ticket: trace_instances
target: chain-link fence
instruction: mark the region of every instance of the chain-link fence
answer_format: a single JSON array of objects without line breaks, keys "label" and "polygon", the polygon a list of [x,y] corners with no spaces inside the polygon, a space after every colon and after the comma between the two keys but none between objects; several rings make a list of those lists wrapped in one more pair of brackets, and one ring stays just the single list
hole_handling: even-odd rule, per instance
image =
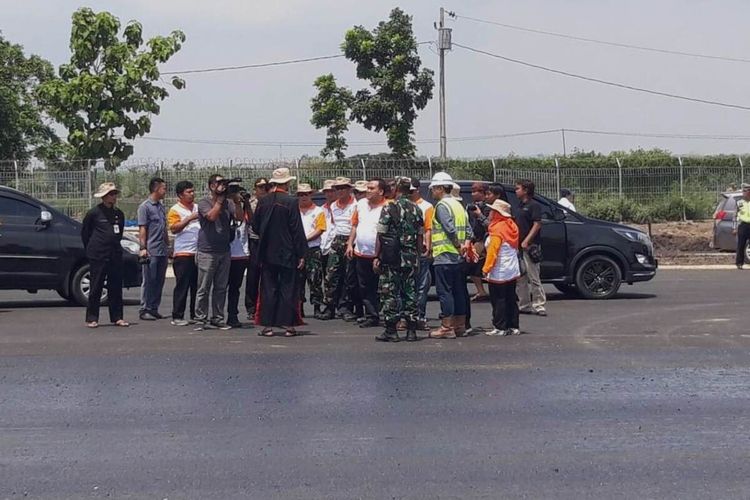
[{"label": "chain-link fence", "polygon": [[101,182],[114,181],[123,192],[119,204],[129,218],[133,218],[138,204],[148,195],[148,180],[155,175],[163,178],[170,188],[169,203],[174,200],[172,188],[179,180],[191,180],[202,192],[212,173],[243,178],[248,186],[258,177],[269,177],[275,168],[288,167],[298,179],[319,188],[324,180],[341,176],[349,177],[353,180],[392,177],[399,175],[429,179],[436,171],[447,171],[456,179],[493,181],[512,184],[518,178],[528,178],[536,183],[538,193],[556,199],[562,187],[576,191],[576,203],[580,211],[594,216],[616,220],[699,218],[709,217],[721,194],[742,182],[745,170],[741,163],[713,166],[688,166],[625,167],[614,161],[611,167],[584,168],[562,166],[557,159],[544,160],[538,168],[512,168],[506,159],[389,159],[376,157],[334,161],[307,158],[277,161],[263,161],[243,159],[197,160],[169,160],[151,159],[129,160],[113,171],[106,169],[104,162],[86,161],[55,163],[0,161],[0,183],[30,194],[74,217],[81,218],[93,202],[91,194]]}]

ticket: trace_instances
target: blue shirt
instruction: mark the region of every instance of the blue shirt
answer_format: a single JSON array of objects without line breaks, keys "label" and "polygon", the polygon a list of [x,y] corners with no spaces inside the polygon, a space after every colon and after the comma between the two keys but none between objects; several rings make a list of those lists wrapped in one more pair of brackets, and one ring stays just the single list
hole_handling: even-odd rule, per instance
[{"label": "blue shirt", "polygon": [[166,210],[163,204],[159,201],[154,201],[149,197],[139,205],[137,213],[137,219],[138,225],[146,227],[147,235],[147,244],[146,248],[150,256],[158,257],[161,256],[168,257],[168,246],[166,242],[167,224]]}]

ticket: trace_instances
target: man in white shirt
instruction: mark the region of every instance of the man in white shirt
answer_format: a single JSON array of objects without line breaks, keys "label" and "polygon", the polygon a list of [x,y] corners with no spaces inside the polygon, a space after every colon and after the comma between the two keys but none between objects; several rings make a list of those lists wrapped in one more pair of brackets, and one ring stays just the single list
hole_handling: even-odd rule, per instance
[{"label": "man in white shirt", "polygon": [[366,198],[359,200],[352,218],[352,231],[349,237],[346,252],[347,258],[354,259],[359,295],[363,301],[365,319],[359,327],[377,327],[379,322],[378,277],[374,270],[373,263],[376,256],[377,227],[385,201],[383,197],[386,184],[384,180],[379,178],[368,181]]},{"label": "man in white shirt", "polygon": [[297,190],[297,195],[302,223],[308,245],[308,249],[305,258],[305,266],[300,271],[300,280],[301,302],[305,303],[305,281],[310,291],[310,301],[313,305],[315,318],[319,317],[321,306],[323,302],[323,270],[321,250],[321,237],[326,229],[326,216],[323,208],[314,204],[312,200],[313,190],[309,184],[299,183]]},{"label": "man in white shirt", "polygon": [[189,181],[179,181],[176,186],[176,193],[179,201],[171,207],[167,216],[167,222],[169,230],[174,236],[173,266],[176,282],[173,294],[172,325],[177,326],[186,326],[190,323],[184,317],[188,296],[190,297],[190,320],[195,320],[195,311],[197,284],[197,267],[195,261],[195,256],[197,248],[198,233],[200,229],[198,210],[197,204],[194,203],[195,194],[194,185]]},{"label": "man in white shirt", "polygon": [[348,241],[352,228],[351,222],[356,206],[356,201],[352,193],[353,185],[349,178],[337,177],[333,184],[338,199],[330,205],[331,217],[333,224],[333,239],[328,257],[324,280],[324,311],[319,315],[319,319],[326,320],[334,319],[337,306],[341,315],[346,320],[352,321],[357,318],[353,313],[351,300],[356,284],[356,276],[345,255]]},{"label": "man in white shirt", "polygon": [[577,212],[574,203],[575,197],[575,193],[568,189],[564,188],[560,190],[561,197],[558,203],[567,210],[574,212]]}]

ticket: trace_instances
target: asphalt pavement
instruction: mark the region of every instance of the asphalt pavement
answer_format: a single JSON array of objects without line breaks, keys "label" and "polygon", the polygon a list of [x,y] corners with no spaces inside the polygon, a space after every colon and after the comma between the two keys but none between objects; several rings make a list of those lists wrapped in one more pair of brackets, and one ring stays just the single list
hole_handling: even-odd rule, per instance
[{"label": "asphalt pavement", "polygon": [[[746,320],[750,295],[750,271],[662,271],[653,282],[624,288],[618,299],[602,302],[567,299],[550,288],[547,318],[522,316],[524,335],[502,338],[479,335],[463,339],[391,344],[375,343],[376,329],[363,330],[339,321],[309,321],[305,336],[260,338],[255,329],[201,332],[170,326],[168,320],[138,323],[127,329],[104,326],[94,331],[83,327],[83,309],[68,306],[53,293],[0,292],[0,498],[312,499],[318,498],[748,498],[750,335]],[[474,306],[474,325],[489,326],[489,304]],[[136,290],[131,290],[125,319],[137,319]],[[433,300],[429,310],[435,318],[438,305]]]}]

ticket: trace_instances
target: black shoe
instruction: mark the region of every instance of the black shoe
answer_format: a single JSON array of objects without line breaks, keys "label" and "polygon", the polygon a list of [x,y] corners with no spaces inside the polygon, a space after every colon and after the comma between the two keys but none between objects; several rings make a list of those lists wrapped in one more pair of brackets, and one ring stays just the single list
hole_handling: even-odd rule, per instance
[{"label": "black shoe", "polygon": [[332,310],[331,309],[327,309],[325,310],[319,314],[318,318],[319,320],[323,320],[325,321],[334,319],[334,314]]},{"label": "black shoe", "polygon": [[416,333],[417,323],[413,321],[409,321],[407,324],[407,328],[406,339],[407,342],[413,342],[418,340],[417,334]]},{"label": "black shoe", "polygon": [[157,312],[153,312],[151,313],[156,319],[160,320],[165,318],[164,316]]},{"label": "black shoe", "polygon": [[375,337],[376,341],[387,342],[399,342],[400,340],[396,328],[396,324],[390,324],[385,326],[385,330],[379,335]]},{"label": "black shoe", "polygon": [[374,318],[369,318],[371,319],[366,319],[363,321],[359,323],[359,327],[362,328],[368,328],[377,327],[379,326],[379,322],[378,320]]},{"label": "black shoe", "polygon": [[158,319],[159,319],[150,312],[144,312],[139,315],[140,320],[150,321],[154,321]]},{"label": "black shoe", "polygon": [[211,327],[221,330],[229,330],[233,327],[232,326],[226,323],[221,322],[217,321],[211,321],[210,324]]},{"label": "black shoe", "polygon": [[319,305],[315,305],[314,308],[313,316],[315,319],[319,319],[320,313],[320,307]]},{"label": "black shoe", "polygon": [[347,322],[354,322],[358,319],[357,316],[351,313],[345,313],[344,315],[343,313],[342,319]]},{"label": "black shoe", "polygon": [[242,328],[243,324],[235,317],[228,319],[227,324],[228,325],[233,328]]}]

